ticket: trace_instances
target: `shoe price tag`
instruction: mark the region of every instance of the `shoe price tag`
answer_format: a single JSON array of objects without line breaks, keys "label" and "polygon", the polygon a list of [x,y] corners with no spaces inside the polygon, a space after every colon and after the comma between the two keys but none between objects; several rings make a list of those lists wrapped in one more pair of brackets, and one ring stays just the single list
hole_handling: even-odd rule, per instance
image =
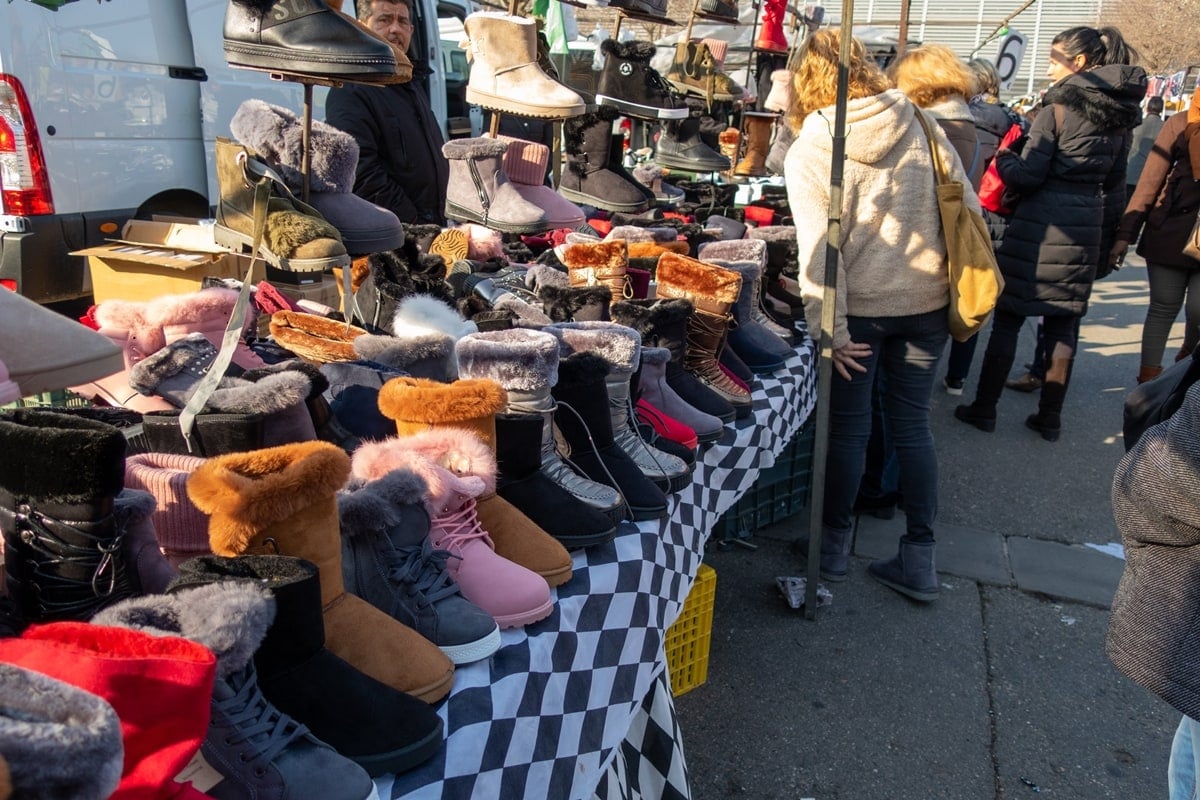
[{"label": "shoe price tag", "polygon": [[192,759],[174,779],[176,783],[184,784],[190,782],[197,791],[204,793],[216,786],[224,780],[224,776],[208,763],[199,750],[198,750]]}]

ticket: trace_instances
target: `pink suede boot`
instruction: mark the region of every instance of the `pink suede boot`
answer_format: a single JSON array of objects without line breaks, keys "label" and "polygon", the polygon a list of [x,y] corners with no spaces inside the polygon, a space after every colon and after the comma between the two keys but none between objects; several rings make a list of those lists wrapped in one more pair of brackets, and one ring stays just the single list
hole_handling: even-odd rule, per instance
[{"label": "pink suede boot", "polygon": [[129,371],[143,359],[161,349],[166,343],[161,330],[148,322],[145,315],[145,303],[111,300],[98,304],[92,311],[98,332],[111,340],[123,350],[123,367],[121,371],[89,383],[70,387],[71,391],[100,404],[126,408],[143,413],[174,408],[164,398],[141,395],[129,385]]},{"label": "pink suede boot", "polygon": [[[213,287],[191,293],[162,296],[146,304],[146,320],[162,330],[166,345],[194,332],[200,332],[219,350],[228,324],[238,297],[238,292],[232,289]],[[252,369],[264,366],[262,359],[248,347],[243,336],[238,342],[232,359],[233,363],[244,369]],[[255,329],[254,313],[249,313],[243,331]]]}]

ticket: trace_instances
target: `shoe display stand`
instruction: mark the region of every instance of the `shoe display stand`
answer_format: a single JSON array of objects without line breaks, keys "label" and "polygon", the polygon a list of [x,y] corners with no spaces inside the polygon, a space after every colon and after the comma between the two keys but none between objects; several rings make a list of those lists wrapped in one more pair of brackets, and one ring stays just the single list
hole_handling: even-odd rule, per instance
[{"label": "shoe display stand", "polygon": [[679,23],[669,18],[645,13],[637,10],[613,6],[609,6],[610,9],[617,11],[616,22],[610,38],[619,41],[619,36],[623,22],[626,18],[655,25],[665,25],[676,27]]},{"label": "shoe display stand", "polygon": [[639,797],[690,797],[687,771],[664,654],[664,632],[678,617],[698,572],[709,534],[720,519],[776,460],[813,412],[816,396],[816,362],[812,342],[806,339],[781,370],[755,379],[753,414],[726,429],[721,440],[698,452],[692,483],[671,497],[667,519],[624,524],[613,542],[573,552],[574,578],[556,589],[552,616],[525,628],[502,631],[502,647],[490,660],[458,667],[450,696],[436,709],[445,722],[446,744],[432,760],[408,773],[376,779],[381,798],[465,800],[479,797],[629,800]]}]

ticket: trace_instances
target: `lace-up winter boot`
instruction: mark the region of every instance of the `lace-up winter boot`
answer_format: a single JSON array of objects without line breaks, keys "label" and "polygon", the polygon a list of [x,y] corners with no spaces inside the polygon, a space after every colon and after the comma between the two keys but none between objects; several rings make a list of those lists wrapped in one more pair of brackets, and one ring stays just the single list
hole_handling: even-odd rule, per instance
[{"label": "lace-up winter boot", "polygon": [[685,368],[733,406],[739,418],[747,416],[752,412],[752,401],[749,392],[732,381],[718,365],[732,319],[731,311],[738,298],[742,281],[741,274],[672,253],[666,253],[660,259],[657,274],[659,296],[664,297],[686,298],[694,304],[695,310],[688,322]]},{"label": "lace-up winter boot", "polygon": [[[687,328],[694,311],[691,300],[675,300],[629,301],[613,304],[614,321],[638,331],[642,336],[643,348],[666,348],[671,356],[664,369],[665,384],[673,390],[684,404],[719,420],[722,424],[734,421],[736,414],[734,407],[684,368],[687,351]],[[659,399],[666,404],[660,409],[690,425],[688,414],[665,395]],[[711,424],[705,420],[697,420],[700,430],[711,431]]]},{"label": "lace-up winter boot", "polygon": [[736,165],[733,172],[735,176],[761,177],[767,174],[765,163],[770,148],[771,136],[776,118],[775,114],[745,111],[743,115],[746,129],[746,140],[745,155]]},{"label": "lace-up winter boot", "polygon": [[[164,800],[203,800],[206,796],[192,786],[174,781],[197,753],[206,735],[216,662],[213,652],[198,643],[175,637],[160,637],[129,629],[74,621],[32,625],[18,638],[0,639],[0,661],[34,671],[77,687],[106,701],[117,714],[124,751],[119,783],[113,798],[154,798]],[[91,764],[99,769],[98,783],[108,778],[107,755],[101,764]],[[79,798],[73,793],[53,796]],[[53,761],[42,765],[50,769]]]},{"label": "lace-up winter boot", "polygon": [[392,83],[398,81],[396,56],[389,44],[356,25],[352,20],[330,8],[324,0],[229,0],[224,21],[224,52],[230,66],[330,78],[334,77],[369,83]]},{"label": "lace-up winter boot", "polygon": [[117,788],[122,772],[123,751],[120,723],[112,706],[95,694],[31,669],[0,662],[0,750],[7,765],[6,776],[12,795],[0,791],[0,796],[45,800],[72,798],[76,800],[107,800]]},{"label": "lace-up winter boot", "polygon": [[206,795],[221,800],[249,800],[267,795],[286,798],[315,795],[348,800],[372,798],[374,788],[368,773],[313,736],[306,727],[279,711],[261,693],[252,658],[274,617],[274,603],[266,589],[246,583],[217,583],[171,594],[123,601],[99,613],[92,623],[136,630],[155,636],[185,638],[212,650],[217,659],[208,731],[200,750],[206,762],[220,774],[203,784]]},{"label": "lace-up winter boot", "polygon": [[786,0],[763,0],[759,31],[752,47],[756,50],[777,53],[788,53],[789,49],[783,28],[783,23],[786,13]]},{"label": "lace-up winter boot", "polygon": [[548,76],[538,65],[536,24],[534,20],[497,12],[476,12],[469,15],[463,23],[468,42],[468,54],[472,62],[466,93],[466,103],[482,106],[491,110],[525,116],[553,119],[573,117],[583,113],[586,107],[579,94]]},{"label": "lace-up winter boot", "polygon": [[204,463],[204,459],[194,456],[151,452],[129,456],[125,465],[125,488],[140,490],[153,496],[156,505],[149,519],[160,549],[170,565],[178,569],[179,564],[192,557],[210,554],[207,527],[208,519],[195,506],[186,494],[187,477]]},{"label": "lace-up winter boot", "polygon": [[765,329],[783,342],[786,348],[780,349],[781,345],[770,339],[770,349],[787,359],[793,351],[793,329],[778,324],[764,312],[762,300],[765,291],[764,286],[767,255],[767,246],[764,240],[752,238],[703,243],[698,250],[698,259],[703,260],[716,259],[722,261],[751,261],[756,267],[751,283],[749,311],[749,319],[755,324]]},{"label": "lace-up winter boot", "polygon": [[603,242],[566,244],[561,251],[560,261],[567,267],[570,286],[608,286],[613,300],[626,298],[633,296],[627,277],[628,260],[627,243],[621,240]]},{"label": "lace-up winter boot", "polygon": [[[626,503],[614,488],[585,477],[569,465],[559,453],[554,428],[554,416],[557,404],[550,389],[558,381],[559,343],[553,335],[539,331],[515,330],[466,335],[456,343],[460,374],[465,377],[486,378],[498,382],[508,393],[507,413],[511,414],[536,415],[541,419],[540,454],[540,472],[581,503],[607,518],[608,524],[599,528],[594,514],[586,514],[575,520],[579,530],[572,534],[560,534],[562,521],[546,529],[568,548],[588,546],[612,538],[617,523],[627,517]],[[541,525],[546,517],[537,515],[528,503],[535,498],[525,498],[519,503],[513,498],[525,493],[516,491],[506,494],[503,480],[499,491]],[[505,448],[502,441],[497,447],[502,453]]]},{"label": "lace-up winter boot", "polygon": [[308,727],[317,738],[374,775],[407,771],[431,757],[442,746],[442,722],[430,705],[369,677],[326,649],[320,582],[317,566],[303,559],[278,555],[235,557],[204,556],[185,561],[169,591],[175,593],[209,585],[247,585],[269,590],[276,606],[274,619],[253,656],[258,683],[264,696],[282,712]]},{"label": "lace-up winter boot", "polygon": [[482,138],[452,140],[443,145],[443,154],[449,162],[450,174],[447,189],[446,213],[449,218],[463,222],[473,222],[508,233],[537,233],[546,229],[546,212],[527,200],[512,186],[504,170],[502,160],[508,146],[504,141]]},{"label": "lace-up winter boot", "polygon": [[477,477],[484,481],[486,492],[475,501],[480,523],[491,537],[498,554],[544,577],[550,586],[558,586],[570,579],[573,564],[563,545],[508,501],[496,493],[496,432],[495,415],[504,410],[508,396],[495,381],[466,379],[447,384],[412,378],[399,378],[387,383],[380,394],[379,405],[384,414],[393,420],[397,432],[409,448],[416,449],[440,465],[459,474]]},{"label": "lace-up winter boot", "polygon": [[919,602],[928,603],[938,599],[939,591],[935,563],[935,542],[931,540],[922,542],[914,541],[905,536],[900,539],[898,554],[890,559],[873,561],[867,566],[868,574],[880,583]]},{"label": "lace-up winter boot", "polygon": [[502,629],[529,625],[551,614],[553,603],[546,581],[534,573],[498,555],[488,534],[480,525],[475,508],[475,498],[487,490],[484,481],[474,476],[460,476],[438,465],[414,449],[406,449],[404,439],[393,439],[385,442],[365,444],[355,455],[356,474],[372,479],[398,468],[411,470],[421,477],[428,488],[424,499],[431,521],[429,540],[435,549],[448,552],[452,558],[448,563],[450,573],[467,599],[491,615]]},{"label": "lace-up winter boot", "polygon": [[730,349],[755,373],[769,373],[782,368],[786,359],[792,352],[792,348],[780,338],[753,319],[753,311],[761,268],[758,263],[748,260],[728,260],[706,255],[703,260],[708,263],[740,274],[742,280],[737,300],[732,310],[735,325],[729,334],[728,343]]},{"label": "lace-up winter boot", "polygon": [[432,703],[448,694],[454,665],[431,642],[359,598],[345,592],[341,561],[341,545],[335,493],[349,477],[349,457],[330,443],[315,441],[214,457],[199,468],[188,482],[188,494],[199,509],[210,516],[209,539],[214,554],[228,556],[271,553],[298,556],[319,566],[328,645],[333,652],[376,680]]},{"label": "lace-up winter boot", "polygon": [[670,89],[659,73],[649,64],[657,49],[652,42],[633,41],[624,42],[608,39],[601,43],[601,49],[606,58],[597,86],[596,103],[613,106],[623,113],[639,119],[684,119],[688,114],[688,109],[673,96]]},{"label": "lace-up winter boot", "polygon": [[567,166],[562,171],[558,188],[560,194],[577,204],[614,212],[639,213],[648,208],[648,201],[636,182],[630,178],[609,168],[610,156],[613,144],[612,125],[620,113],[612,106],[600,106],[596,110],[568,120],[563,124],[564,155]]},{"label": "lace-up winter boot", "polygon": [[107,424],[65,414],[29,409],[0,411],[0,495],[0,527],[4,540],[7,591],[24,619],[34,622],[68,619],[87,620],[100,609],[133,594],[138,589],[124,554],[126,514],[116,512],[116,498],[122,489],[126,440],[120,430]]},{"label": "lace-up winter boot", "polygon": [[697,115],[677,122],[673,121],[664,124],[656,146],[654,161],[661,166],[676,170],[701,173],[716,172],[727,172],[731,166],[731,160],[715,150],[702,140],[700,133],[700,120]]},{"label": "lace-up winter boot", "polygon": [[395,469],[338,497],[343,536],[343,571],[348,590],[415,630],[438,646],[457,666],[490,657],[500,646],[500,630],[492,616],[465,598],[447,570],[448,552],[433,549],[429,539],[429,517],[423,501],[427,488],[418,476],[406,469]]},{"label": "lace-up winter boot", "polygon": [[622,494],[634,520],[659,518],[667,513],[667,502],[662,490],[643,474],[636,463],[615,443],[606,385],[608,366],[602,357],[588,353],[578,353],[561,358],[559,365],[559,380],[551,390],[558,405],[554,412],[556,424],[570,450],[571,461],[592,480],[612,486]]},{"label": "lace-up winter boot", "polygon": [[652,446],[642,439],[635,426],[630,383],[641,362],[641,337],[635,330],[613,323],[585,323],[556,324],[546,329],[560,338],[565,349],[571,354],[591,353],[604,359],[608,366],[606,386],[614,442],[663,493],[679,491],[691,481],[691,470],[681,459]]}]

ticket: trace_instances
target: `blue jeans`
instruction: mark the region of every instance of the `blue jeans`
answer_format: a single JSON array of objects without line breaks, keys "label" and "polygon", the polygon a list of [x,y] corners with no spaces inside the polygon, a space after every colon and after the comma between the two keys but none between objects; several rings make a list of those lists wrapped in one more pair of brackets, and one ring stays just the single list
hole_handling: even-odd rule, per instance
[{"label": "blue jeans", "polygon": [[1197,773],[1200,762],[1200,723],[1184,714],[1176,731],[1172,746],[1168,770],[1168,778],[1169,800],[1195,800],[1200,796],[1197,792]]},{"label": "blue jeans", "polygon": [[932,540],[932,525],[937,509],[937,459],[929,423],[931,396],[939,359],[949,335],[946,309],[918,315],[876,318],[848,317],[847,324],[852,341],[870,345],[872,354],[860,362],[868,369],[865,373],[852,372],[850,381],[833,372],[830,402],[829,450],[827,455],[823,521],[826,526],[841,532],[851,528],[853,504],[861,481],[871,429],[872,395],[878,369],[883,371],[886,384],[883,401],[888,434],[895,449],[900,469],[900,485],[909,538],[919,541]]}]

